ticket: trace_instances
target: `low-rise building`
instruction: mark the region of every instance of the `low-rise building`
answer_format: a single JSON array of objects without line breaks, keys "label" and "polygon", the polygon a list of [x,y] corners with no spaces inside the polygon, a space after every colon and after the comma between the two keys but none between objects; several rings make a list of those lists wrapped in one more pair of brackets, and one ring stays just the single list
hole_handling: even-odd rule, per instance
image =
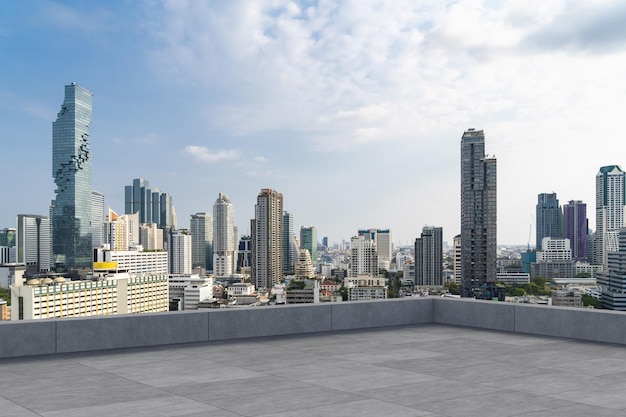
[{"label": "low-rise building", "polygon": [[109,250],[109,245],[104,245],[95,251],[95,257],[94,262],[116,262],[120,271],[126,271],[131,274],[150,274],[157,275],[168,274],[168,253],[165,251],[144,251],[142,245],[137,245],[130,248],[130,250],[117,251]]},{"label": "low-rise building", "polygon": [[66,281],[62,277],[37,279],[30,280],[23,286],[11,286],[11,302],[16,312],[12,315],[11,320],[21,320],[89,316],[168,311],[168,275],[131,275],[127,273],[108,273],[100,276],[96,276],[94,280]]},{"label": "low-rise building", "polygon": [[348,291],[348,300],[351,301],[378,299],[386,299],[388,294],[388,289],[384,277],[373,277],[367,274],[365,275],[358,275],[355,277],[347,277],[344,281],[344,285]]}]

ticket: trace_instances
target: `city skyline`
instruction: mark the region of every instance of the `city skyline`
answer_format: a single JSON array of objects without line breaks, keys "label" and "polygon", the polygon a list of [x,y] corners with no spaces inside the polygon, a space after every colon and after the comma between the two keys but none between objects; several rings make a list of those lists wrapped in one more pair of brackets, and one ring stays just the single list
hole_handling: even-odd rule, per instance
[{"label": "city skyline", "polygon": [[[609,148],[619,155],[622,117],[626,96],[621,78],[626,66],[623,22],[626,6],[616,1],[551,2],[540,7],[512,1],[498,3],[475,1],[369,4],[231,2],[219,4],[44,2],[33,5],[15,1],[5,5],[0,21],[3,61],[12,63],[0,69],[1,117],[4,123],[1,150],[6,171],[20,174],[20,181],[9,181],[0,214],[0,228],[14,226],[17,213],[46,214],[55,189],[50,173],[50,127],[58,110],[61,86],[76,82],[94,93],[90,137],[93,161],[93,189],[104,194],[106,206],[123,213],[123,188],[132,178],[146,178],[171,193],[181,229],[189,227],[190,214],[210,211],[214,194],[227,192],[237,210],[236,224],[242,236],[250,233],[249,220],[254,217],[255,196],[261,188],[279,189],[296,226],[315,225],[320,239],[328,235],[330,243],[348,241],[359,228],[392,229],[395,243],[411,245],[425,224],[441,225],[448,245],[460,231],[458,146],[460,132],[472,127],[487,131],[490,151],[498,157],[498,244],[526,244],[538,192],[556,192],[562,201],[581,200],[593,211],[595,174],[600,166],[626,165],[626,161],[605,153]],[[338,185],[358,175],[349,188]],[[590,216],[590,228],[595,229],[595,216]],[[22,169],[26,156],[30,167]]]}]

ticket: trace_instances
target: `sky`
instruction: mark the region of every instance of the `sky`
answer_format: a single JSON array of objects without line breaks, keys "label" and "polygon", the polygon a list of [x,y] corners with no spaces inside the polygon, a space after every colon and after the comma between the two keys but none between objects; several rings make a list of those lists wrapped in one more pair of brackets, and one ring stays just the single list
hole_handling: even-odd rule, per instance
[{"label": "sky", "polygon": [[52,125],[63,101],[64,86],[74,81],[93,92],[93,116],[90,130],[93,188],[105,194],[105,205],[122,214],[124,207],[124,186],[141,177],[172,196],[180,228],[188,227],[191,213],[211,211],[220,191],[231,198],[240,235],[247,234],[260,188],[273,188],[284,195],[284,209],[293,215],[296,235],[301,227],[313,225],[330,243],[347,241],[361,228],[391,229],[394,244],[411,245],[426,224],[443,227],[444,240],[452,245],[452,237],[460,232],[460,139],[466,128],[484,129],[486,153],[498,159],[498,244],[534,244],[536,194],[555,191],[562,205],[570,200],[586,201],[590,227],[595,228],[595,177],[601,165],[626,165],[626,2],[619,0],[552,0],[543,2],[472,0],[371,1],[363,0],[106,1],[1,1],[0,19],[0,164],[3,180],[0,201],[0,228],[15,227],[16,214],[46,214],[55,189],[51,171]]}]

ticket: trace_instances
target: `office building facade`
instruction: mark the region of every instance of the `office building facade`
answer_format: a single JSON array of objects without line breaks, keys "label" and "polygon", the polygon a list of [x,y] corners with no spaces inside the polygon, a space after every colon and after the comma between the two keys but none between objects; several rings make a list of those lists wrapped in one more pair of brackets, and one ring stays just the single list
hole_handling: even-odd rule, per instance
[{"label": "office building facade", "polygon": [[166,235],[174,226],[174,218],[171,194],[161,192],[159,188],[151,187],[148,180],[139,178],[133,180],[132,185],[125,186],[125,214],[139,213],[139,217],[140,223],[155,223],[159,228],[164,229]]},{"label": "office building facade", "polygon": [[190,224],[190,230],[192,241],[192,268],[200,267],[210,271],[213,270],[213,247],[214,225],[213,217],[208,213],[197,213],[191,215]]},{"label": "office building facade", "polygon": [[67,270],[87,271],[92,269],[92,226],[91,222],[92,206],[92,178],[89,130],[92,114],[92,93],[79,85],[73,83],[65,87],[65,98],[53,127],[52,160],[52,173],[56,187],[51,213],[52,231],[52,244],[55,263]]},{"label": "office building facade", "polygon": [[461,146],[461,294],[465,297],[480,296],[480,289],[485,283],[496,281],[497,273],[497,181],[496,158],[485,155],[485,136],[482,130],[469,129],[462,135]]},{"label": "office building facade", "polygon": [[587,259],[588,221],[587,217],[586,204],[578,200],[572,200],[563,206],[563,237],[569,239],[572,251],[572,258],[581,261]]},{"label": "office building facade", "polygon": [[300,230],[300,248],[308,250],[310,254],[312,264],[315,268],[318,260],[317,249],[317,229],[313,226],[307,226],[309,227],[302,226]]},{"label": "office building facade", "polygon": [[556,193],[542,193],[538,195],[538,202],[536,206],[536,250],[539,251],[543,249],[541,245],[543,238],[548,237],[556,239],[562,238],[562,213]]},{"label": "office building facade", "polygon": [[50,225],[49,218],[45,216],[20,214],[17,217],[16,250],[17,262],[25,265],[29,273],[49,272],[51,268],[50,239]]}]

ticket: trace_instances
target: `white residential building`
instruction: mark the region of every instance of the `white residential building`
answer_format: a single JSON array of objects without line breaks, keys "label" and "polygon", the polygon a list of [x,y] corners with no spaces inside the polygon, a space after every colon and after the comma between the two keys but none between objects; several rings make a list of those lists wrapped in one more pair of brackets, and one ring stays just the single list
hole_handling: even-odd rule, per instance
[{"label": "white residential building", "polygon": [[214,274],[219,277],[232,275],[236,272],[237,262],[237,256],[238,238],[234,224],[234,211],[233,206],[227,195],[223,193],[219,193],[218,197],[213,206],[213,258]]},{"label": "white residential building", "polygon": [[160,251],[164,249],[163,243],[164,241],[163,229],[158,228],[156,223],[144,223],[140,225],[139,236],[140,244],[143,246],[144,250],[151,251],[156,250]]},{"label": "white residential building", "polygon": [[360,235],[351,238],[350,260],[350,275],[355,277],[361,275],[378,276],[378,259],[375,241],[364,235]]},{"label": "white residential building", "polygon": [[170,235],[169,246],[168,250],[170,271],[171,274],[192,274],[192,237],[187,231],[179,230],[178,231]]}]

